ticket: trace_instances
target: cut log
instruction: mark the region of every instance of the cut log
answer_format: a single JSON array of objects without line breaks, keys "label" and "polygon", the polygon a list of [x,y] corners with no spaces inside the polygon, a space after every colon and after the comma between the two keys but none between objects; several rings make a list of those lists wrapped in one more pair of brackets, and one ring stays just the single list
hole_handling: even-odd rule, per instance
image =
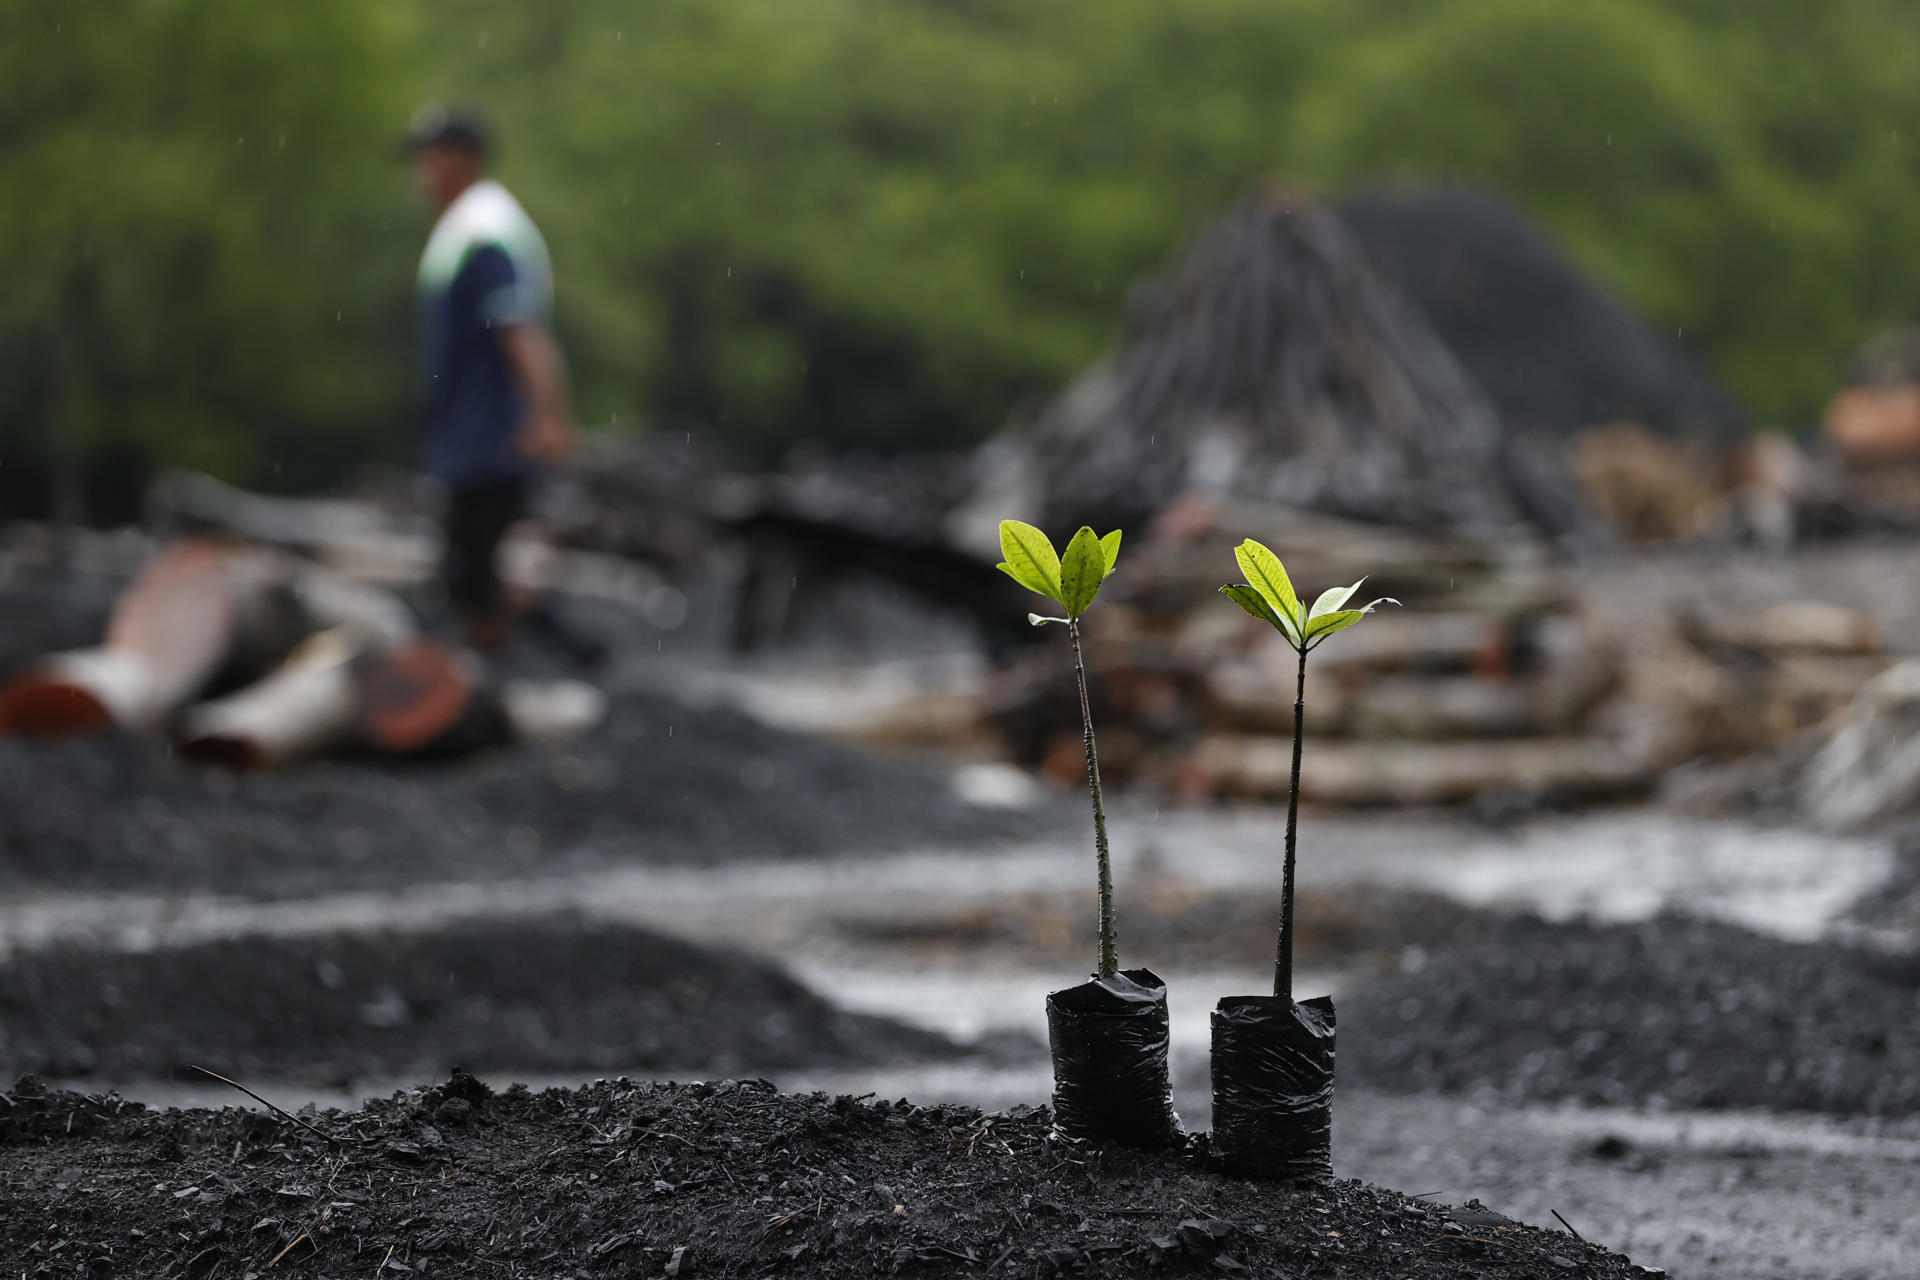
[{"label": "cut log", "polygon": [[1874,464],[1910,458],[1920,453],[1920,386],[1903,384],[1887,386],[1861,386],[1844,388],[1833,395],[1824,410],[1823,431],[1847,461],[1856,464]]},{"label": "cut log", "polygon": [[337,627],[354,637],[355,649],[389,647],[414,633],[413,617],[397,597],[269,549],[190,538],[156,552],[118,600],[100,648],[52,656],[28,669],[0,692],[0,730],[52,735],[96,731],[112,725],[143,732],[157,731],[213,681],[228,688],[276,670],[308,635]]},{"label": "cut log", "polygon": [[834,732],[872,746],[891,749],[969,751],[991,755],[1004,748],[987,717],[983,697],[976,691],[957,692],[933,692],[902,699],[885,706],[870,708],[855,721],[838,726]]},{"label": "cut log", "polygon": [[276,766],[318,755],[347,744],[354,737],[358,708],[353,663],[367,650],[367,638],[340,627],[309,638],[276,672],[236,693],[191,708],[184,717],[178,750],[187,757],[241,771]]},{"label": "cut log", "polygon": [[315,632],[340,630],[359,647],[377,649],[395,646],[412,638],[417,632],[414,616],[401,599],[394,593],[303,562],[293,561],[290,566],[292,592],[299,605],[306,625]]},{"label": "cut log", "polygon": [[[1170,618],[1219,602],[1213,591],[1233,570],[1232,547],[1248,536],[1270,547],[1286,563],[1296,583],[1311,590],[1368,576],[1371,593],[1438,604],[1482,581],[1491,570],[1530,559],[1532,544],[1495,544],[1439,530],[1411,532],[1260,501],[1188,493],[1153,520],[1143,539],[1135,536],[1103,598],[1122,598],[1155,617]],[[1479,601],[1458,607],[1477,610]]]},{"label": "cut log", "polygon": [[1504,666],[1512,648],[1511,623],[1502,617],[1473,613],[1403,612],[1384,607],[1362,625],[1347,632],[1319,660],[1331,669],[1355,669],[1374,672],[1462,673],[1486,669],[1491,665]]},{"label": "cut log", "polygon": [[[1358,742],[1318,743],[1307,755],[1302,772],[1301,799],[1342,806],[1423,805],[1458,803],[1486,794],[1517,792],[1595,799],[1638,793],[1652,784],[1653,774],[1639,762],[1607,744],[1589,739],[1535,739],[1531,740],[1433,744]],[[1290,738],[1219,736],[1204,740],[1179,766],[1181,793],[1196,798],[1212,796],[1281,800],[1288,794],[1291,760]]]},{"label": "cut log", "polygon": [[[175,471],[162,476],[149,497],[149,517],[162,527],[213,530],[234,534],[264,546],[292,552],[350,582],[394,588],[428,580],[438,571],[442,539],[440,528],[424,515],[394,513],[374,504],[347,499],[300,499],[253,494],[195,473]],[[499,551],[502,582],[525,591],[558,590],[658,611],[665,582],[658,569],[617,555],[553,546],[522,525],[508,533]]]},{"label": "cut log", "polygon": [[1659,436],[1636,423],[1614,423],[1578,431],[1569,442],[1570,465],[1583,503],[1622,537],[1641,542],[1677,541],[1699,536],[1727,520],[1729,497],[1698,450],[1687,443]]},{"label": "cut log", "polygon": [[389,539],[433,538],[437,530],[422,516],[393,514],[370,503],[346,499],[292,498],[257,494],[230,486],[202,473],[171,469],[157,478],[147,495],[147,519],[161,530],[193,534],[214,531],[236,534],[253,542],[320,555],[330,549],[379,545]]},{"label": "cut log", "polygon": [[114,725],[138,731],[153,731],[207,683],[225,662],[234,646],[241,595],[264,587],[263,575],[233,548],[200,539],[174,543],[154,557],[118,601],[101,648],[54,656],[21,674],[0,693],[0,732],[58,735],[95,731]]},{"label": "cut log", "polygon": [[141,654],[97,648],[52,655],[21,672],[0,691],[0,732],[52,738],[101,732],[117,724],[131,725],[149,718],[156,702],[154,671]]},{"label": "cut log", "polygon": [[1862,690],[1856,703],[1827,736],[1807,766],[1796,796],[1801,812],[1817,826],[1834,831],[1858,830],[1913,812],[1920,804],[1920,662],[1908,661],[1887,670]]},{"label": "cut log", "polygon": [[[1204,668],[1201,682],[1214,720],[1223,726],[1254,733],[1291,734],[1296,683],[1293,651],[1277,645],[1273,652]],[[1345,734],[1351,730],[1354,705],[1352,682],[1341,679],[1325,664],[1308,668],[1306,733],[1315,737]]]},{"label": "cut log", "polygon": [[1430,740],[1457,738],[1487,739],[1527,737],[1543,732],[1531,685],[1519,681],[1491,680],[1469,676],[1435,677],[1391,676],[1369,680],[1353,699],[1350,733],[1361,738],[1404,738]]},{"label": "cut log", "polygon": [[1730,648],[1775,655],[1796,654],[1859,656],[1880,653],[1884,642],[1878,623],[1864,611],[1818,600],[1800,600],[1780,603],[1757,611],[1749,610],[1715,614],[1696,608],[1681,616],[1680,623],[1687,638],[1707,651]]},{"label": "cut log", "polygon": [[498,699],[485,687],[483,663],[470,652],[427,639],[418,639],[380,654],[359,668],[357,720],[360,740],[373,749],[393,756],[458,754],[506,741],[511,731]]}]

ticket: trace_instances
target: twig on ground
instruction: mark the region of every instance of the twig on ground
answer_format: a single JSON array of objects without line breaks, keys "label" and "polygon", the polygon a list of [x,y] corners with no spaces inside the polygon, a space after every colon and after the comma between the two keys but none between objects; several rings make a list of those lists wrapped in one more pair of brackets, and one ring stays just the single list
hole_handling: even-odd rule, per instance
[{"label": "twig on ground", "polygon": [[1558,1211],[1550,1209],[1551,1213],[1574,1238],[1584,1243],[1584,1239]]},{"label": "twig on ground", "polygon": [[[227,1085],[245,1094],[280,1116],[316,1134],[330,1142],[343,1143],[350,1140],[338,1137],[296,1116],[266,1099],[238,1082],[218,1073],[197,1065],[188,1064],[191,1069]],[[354,1141],[367,1141],[358,1139]]]},{"label": "twig on ground", "polygon": [[304,1232],[287,1244],[268,1264],[268,1268],[271,1269],[298,1245],[304,1241],[312,1244],[310,1233]]}]

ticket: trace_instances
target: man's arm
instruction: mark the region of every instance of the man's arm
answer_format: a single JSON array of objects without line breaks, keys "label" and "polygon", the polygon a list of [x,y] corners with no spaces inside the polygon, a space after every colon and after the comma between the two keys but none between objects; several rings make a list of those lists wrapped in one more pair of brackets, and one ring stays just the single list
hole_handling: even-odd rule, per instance
[{"label": "man's arm", "polygon": [[502,354],[527,404],[527,413],[517,437],[518,447],[533,461],[555,461],[571,449],[573,430],[570,396],[563,357],[551,333],[542,324],[530,322],[506,325],[496,330]]}]

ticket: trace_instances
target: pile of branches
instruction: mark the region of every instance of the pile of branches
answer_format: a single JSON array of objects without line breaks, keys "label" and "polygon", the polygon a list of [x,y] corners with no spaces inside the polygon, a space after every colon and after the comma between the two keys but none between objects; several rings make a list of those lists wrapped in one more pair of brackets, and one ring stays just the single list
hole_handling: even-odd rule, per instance
[{"label": "pile of branches", "polygon": [[1034,446],[1049,484],[1047,519],[1055,526],[1131,524],[1161,509],[1180,493],[1202,490],[1372,520],[1428,527],[1499,529],[1518,523],[1517,509],[1500,476],[1502,430],[1498,413],[1417,309],[1375,271],[1357,241],[1332,210],[1277,185],[1260,192],[1198,238],[1177,267],[1139,290],[1123,350],[1082,377],[1035,425]]}]

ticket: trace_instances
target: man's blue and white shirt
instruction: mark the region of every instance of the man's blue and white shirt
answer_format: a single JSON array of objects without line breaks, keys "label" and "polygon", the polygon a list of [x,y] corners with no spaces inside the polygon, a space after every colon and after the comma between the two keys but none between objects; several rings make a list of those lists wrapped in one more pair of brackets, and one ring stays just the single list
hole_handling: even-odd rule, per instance
[{"label": "man's blue and white shirt", "polygon": [[489,179],[473,184],[446,209],[432,231],[420,261],[418,279],[424,356],[426,425],[422,469],[451,486],[481,483],[524,475],[532,468],[513,443],[526,408],[500,347],[496,330],[519,323],[547,324],[552,306],[552,273],[546,245],[522,206],[498,183]]}]

